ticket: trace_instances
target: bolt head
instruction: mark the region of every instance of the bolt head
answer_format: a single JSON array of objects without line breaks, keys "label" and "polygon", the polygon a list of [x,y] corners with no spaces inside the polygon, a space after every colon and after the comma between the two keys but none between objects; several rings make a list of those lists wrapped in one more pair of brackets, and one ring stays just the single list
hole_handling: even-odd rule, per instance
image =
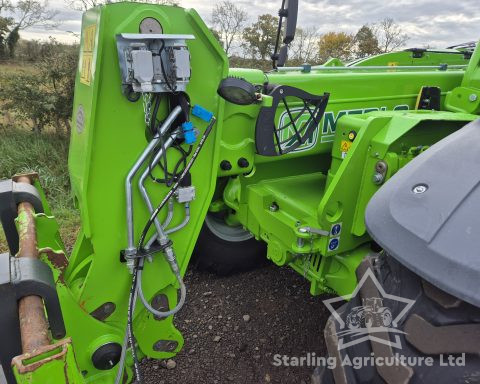
[{"label": "bolt head", "polygon": [[377,184],[381,184],[383,182],[384,178],[384,176],[380,173],[376,173],[374,174],[372,179],[373,183]]},{"label": "bolt head", "polygon": [[277,203],[275,202],[274,202],[270,205],[269,209],[271,212],[275,212],[279,210],[279,207]]},{"label": "bolt head", "polygon": [[412,192],[415,194],[421,194],[425,193],[428,189],[428,186],[424,184],[417,184],[419,185],[415,185],[412,189]]},{"label": "bolt head", "polygon": [[469,101],[471,102],[475,102],[477,100],[478,96],[475,94],[473,93],[469,95]]}]

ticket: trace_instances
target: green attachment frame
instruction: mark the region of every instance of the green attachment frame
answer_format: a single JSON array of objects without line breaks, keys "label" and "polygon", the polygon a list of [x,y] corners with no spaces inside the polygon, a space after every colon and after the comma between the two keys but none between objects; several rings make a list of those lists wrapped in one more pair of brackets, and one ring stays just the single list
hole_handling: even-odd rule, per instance
[{"label": "green attachment frame", "polygon": [[239,222],[259,239],[268,243],[267,257],[279,265],[289,265],[311,281],[311,294],[334,291],[341,296],[350,293],[356,284],[355,269],[366,254],[370,251],[370,238],[364,225],[364,213],[368,201],[379,188],[403,166],[428,147],[475,119],[475,115],[446,112],[424,111],[379,111],[366,114],[353,114],[342,117],[337,127],[331,154],[331,165],[328,172],[305,172],[305,163],[290,161],[302,170],[302,174],[294,169],[263,167],[257,167],[251,174],[239,176],[229,180],[223,195],[226,205],[235,211]]}]

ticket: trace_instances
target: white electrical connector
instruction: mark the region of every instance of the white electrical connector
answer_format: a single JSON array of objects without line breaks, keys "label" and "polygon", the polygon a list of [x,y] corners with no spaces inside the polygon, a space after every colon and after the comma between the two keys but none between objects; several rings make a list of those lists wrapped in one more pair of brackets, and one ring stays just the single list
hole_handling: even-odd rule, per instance
[{"label": "white electrical connector", "polygon": [[142,50],[134,50],[131,52],[132,62],[132,67],[134,79],[140,84],[140,88],[142,93],[152,92],[153,90],[152,82],[154,77],[154,70],[152,58],[152,52],[148,50],[140,49]]},{"label": "white electrical connector", "polygon": [[195,198],[195,188],[194,186],[191,186],[187,187],[183,187],[179,188],[176,192],[176,197],[178,202],[181,203],[185,203],[193,201]]}]

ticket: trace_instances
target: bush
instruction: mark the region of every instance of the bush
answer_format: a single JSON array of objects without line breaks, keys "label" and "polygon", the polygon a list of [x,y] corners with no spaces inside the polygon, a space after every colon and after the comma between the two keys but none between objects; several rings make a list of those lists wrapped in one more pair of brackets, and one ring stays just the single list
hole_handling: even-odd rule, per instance
[{"label": "bush", "polygon": [[60,44],[53,39],[45,45],[44,50],[50,52],[37,62],[35,66],[37,70],[27,73],[10,73],[0,78],[0,100],[4,101],[3,109],[12,112],[19,118],[30,122],[33,131],[40,132],[48,125],[55,127],[56,133],[70,132],[70,118],[73,105],[73,99],[75,80],[75,76],[78,58],[78,46],[68,46]]}]

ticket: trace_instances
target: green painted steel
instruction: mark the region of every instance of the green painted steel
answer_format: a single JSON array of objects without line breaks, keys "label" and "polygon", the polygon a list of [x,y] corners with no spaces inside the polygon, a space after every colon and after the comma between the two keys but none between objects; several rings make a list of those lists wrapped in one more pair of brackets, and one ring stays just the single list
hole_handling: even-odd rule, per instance
[{"label": "green painted steel", "polygon": [[[193,9],[130,3],[118,3],[91,9],[83,15],[81,52],[76,82],[69,164],[73,195],[81,214],[82,227],[68,261],[53,255],[51,264],[57,279],[57,286],[68,335],[72,340],[78,364],[85,377],[85,382],[113,383],[116,369],[102,371],[93,367],[92,356],[96,349],[107,343],[123,343],[127,314],[127,303],[132,277],[124,263],[120,263],[120,252],[127,247],[124,184],[127,173],[148,143],[141,100],[136,103],[129,102],[121,93],[121,79],[115,37],[119,33],[138,33],[139,24],[145,17],[155,17],[162,25],[165,34],[195,34],[195,40],[189,42],[193,75],[187,89],[192,104],[198,104],[215,113],[218,121],[192,171],[192,179],[197,188],[196,199],[191,205],[191,221],[181,232],[171,235],[180,267],[184,273],[213,194],[216,180],[216,168],[210,165],[217,162],[223,123],[223,101],[215,92],[217,84],[227,75],[228,65],[226,55],[205,24]],[[173,324],[173,317],[157,320],[138,303],[134,318],[134,329],[141,354],[157,358],[167,358],[176,354],[183,347],[183,337]],[[154,295],[166,295],[171,309],[177,302],[177,282],[164,258],[161,254],[145,266],[143,287],[146,296],[150,301]],[[40,248],[52,248],[58,255],[65,251],[59,239],[56,223],[50,216],[38,215],[37,224]],[[136,186],[137,178],[133,182],[136,242],[149,216]],[[91,313],[106,303],[114,303],[115,311],[103,321],[96,320]],[[168,191],[166,187],[148,182],[147,188],[156,205]],[[168,352],[154,350],[155,343],[164,339],[177,347]],[[176,205],[173,226],[183,220],[184,210]],[[192,121],[202,133],[206,123],[194,117]],[[159,119],[166,115],[166,98],[160,108]]]},{"label": "green painted steel", "polygon": [[346,65],[351,66],[381,66],[385,65],[390,66],[411,66],[409,65],[425,66],[442,64],[449,65],[468,65],[471,56],[467,53],[454,49],[445,49],[441,50],[429,49],[412,49],[381,54],[356,60]]},{"label": "green painted steel", "polygon": [[[405,69],[397,67],[372,71],[368,70],[263,72],[252,69],[228,69],[227,57],[207,27],[194,10],[138,3],[117,3],[91,9],[83,15],[81,50],[76,83],[69,165],[74,199],[81,212],[82,228],[69,258],[58,233],[58,227],[48,208],[36,217],[40,254],[53,269],[67,330],[67,337],[71,338],[78,368],[68,365],[68,376],[71,383],[113,383],[117,369],[99,370],[92,363],[93,352],[107,343],[123,344],[127,314],[127,303],[132,277],[119,255],[127,247],[125,177],[151,137],[146,132],[142,102],[131,103],[121,94],[121,81],[115,38],[118,33],[138,33],[139,24],[146,16],[157,19],[167,34],[193,34],[195,39],[188,42],[191,57],[192,75],[187,91],[191,104],[199,104],[213,112],[218,119],[213,132],[191,171],[197,197],[191,204],[191,220],[185,228],[171,235],[182,275],[186,269],[198,235],[208,210],[217,212],[228,209],[227,223],[239,224],[268,245],[268,258],[278,265],[288,265],[311,281],[311,294],[325,292],[350,293],[355,284],[354,270],[372,246],[363,221],[364,207],[377,188],[420,152],[477,117],[476,101],[451,101],[457,91],[467,95],[478,91],[480,49],[474,55],[467,70]],[[224,102],[216,93],[217,85],[227,74],[244,78],[261,87],[264,83],[288,85],[316,94],[331,93],[327,111],[311,138],[295,151],[283,156],[265,158],[255,152],[255,125],[261,105],[239,106]],[[141,357],[170,358],[182,348],[183,338],[174,325],[172,316],[157,320],[138,303],[133,324]],[[154,296],[167,297],[170,309],[176,305],[178,284],[163,256],[159,254],[145,265],[143,287],[149,302]],[[440,87],[442,111],[414,111],[417,97],[423,85]],[[134,229],[136,243],[149,216],[136,186],[137,177],[134,181]],[[46,383],[50,366],[53,378],[59,361],[44,364],[41,371],[15,375],[19,382]],[[169,189],[148,180],[147,188],[155,206],[163,199]],[[181,205],[175,204],[173,226],[184,220]],[[159,119],[164,119],[168,111],[166,97],[160,106]],[[207,124],[192,116],[193,123],[202,133]],[[132,379],[132,360],[128,352],[126,375]],[[174,346],[169,352],[158,350],[158,341]],[[98,313],[106,305],[115,310],[99,319]],[[285,117],[285,110],[278,108],[275,119],[280,123]],[[232,164],[231,170],[222,170],[219,165],[225,159]],[[248,159],[248,168],[239,167],[239,158]],[[289,106],[296,107],[301,103],[292,99]],[[271,98],[264,97],[263,106],[272,102]]]},{"label": "green painted steel", "polygon": [[29,359],[27,355],[19,364],[13,364],[14,375],[18,384],[30,384],[34,383],[51,384],[58,384],[62,383],[71,384],[84,384],[85,382],[82,374],[80,371],[75,359],[73,348],[68,339],[57,345],[52,345],[50,349]]},{"label": "green painted steel", "polygon": [[457,112],[464,112],[478,114],[480,111],[480,50],[476,49],[470,61],[460,87],[456,87],[448,96],[446,100],[446,109]]},{"label": "green painted steel", "polygon": [[386,66],[433,66],[441,64],[444,65],[468,65],[470,58],[470,53],[465,51],[454,49],[416,49],[414,48],[401,51],[397,51],[370,56],[354,60],[345,64],[340,60],[335,58],[331,58],[321,65],[323,66],[332,67],[343,67]]}]

